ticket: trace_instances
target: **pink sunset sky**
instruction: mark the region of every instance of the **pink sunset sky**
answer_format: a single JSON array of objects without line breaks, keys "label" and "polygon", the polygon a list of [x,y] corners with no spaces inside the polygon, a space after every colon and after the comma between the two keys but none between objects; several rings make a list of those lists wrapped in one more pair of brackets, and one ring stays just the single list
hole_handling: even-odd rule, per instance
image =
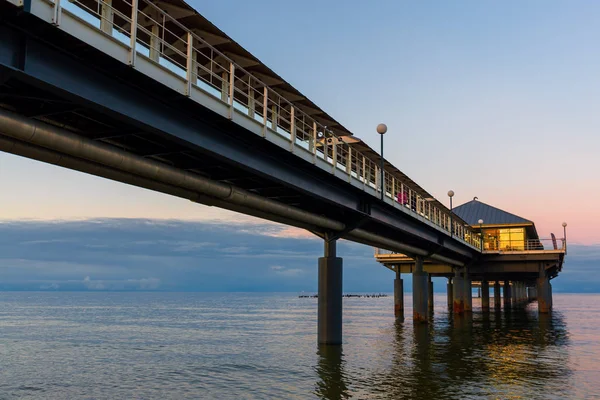
[{"label": "pink sunset sky", "polygon": [[[381,2],[377,8],[364,4],[344,8],[344,2],[307,2],[303,11],[292,5],[261,1],[237,4],[233,13],[229,2],[191,2],[198,10],[376,150],[380,141],[374,127],[382,121],[389,125],[384,144],[386,158],[446,205],[448,189],[455,190],[454,205],[459,205],[477,196],[481,201],[534,221],[541,237],[562,236],[562,221],[567,222],[569,242],[600,245],[600,212],[596,204],[600,193],[598,174],[600,170],[600,118],[597,109],[600,102],[600,54],[596,49],[600,30],[595,17],[600,13],[600,4],[589,2],[512,3],[440,2],[434,6],[419,2]],[[236,214],[0,153],[0,219],[71,219],[113,217],[234,221],[257,221]],[[287,21],[311,18],[310,30],[292,31]],[[268,26],[246,23],[254,17],[270,21]],[[287,230],[287,235],[302,235],[297,230]]]}]

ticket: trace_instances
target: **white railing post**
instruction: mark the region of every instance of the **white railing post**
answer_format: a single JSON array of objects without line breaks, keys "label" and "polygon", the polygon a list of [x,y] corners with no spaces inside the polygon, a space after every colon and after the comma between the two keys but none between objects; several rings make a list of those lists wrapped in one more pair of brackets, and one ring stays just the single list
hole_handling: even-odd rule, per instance
[{"label": "white railing post", "polygon": [[290,146],[290,150],[293,154],[296,140],[296,130],[295,115],[295,111],[293,106],[290,106],[290,139],[291,141]]},{"label": "white railing post", "polygon": [[268,90],[267,86],[264,86],[263,91],[263,125],[262,136],[266,138],[266,134],[268,119]]},{"label": "white railing post", "polygon": [[234,106],[235,84],[235,66],[233,62],[230,62],[229,81],[228,95],[229,113],[228,117],[231,119],[233,118]]},{"label": "white railing post", "polygon": [[332,172],[334,175],[337,167],[337,137],[336,137],[332,135],[332,141],[333,145],[332,150]]},{"label": "white railing post", "polygon": [[112,0],[103,0],[101,3],[101,16],[100,29],[104,32],[112,36],[114,13],[112,6]]},{"label": "white railing post", "polygon": [[150,45],[149,54],[150,59],[156,62],[159,62],[160,54],[160,49],[159,26],[156,24],[151,25]]},{"label": "white railing post", "polygon": [[221,75],[221,101],[228,104],[228,95],[229,91],[228,87],[229,81],[229,75],[227,71],[223,71]]},{"label": "white railing post", "polygon": [[316,164],[317,141],[317,126],[316,121],[313,120],[312,139],[310,145],[310,150],[312,154],[313,158],[313,164]]},{"label": "white railing post", "polygon": [[248,79],[248,116],[254,119],[255,115],[255,99],[254,90],[252,86],[252,79],[250,76]]},{"label": "white railing post", "polygon": [[366,161],[365,157],[361,154],[362,160],[362,168],[363,186],[363,190],[367,189],[366,188]]},{"label": "white railing post", "polygon": [[129,55],[128,62],[130,66],[135,66],[136,58],[137,29],[138,27],[138,0],[132,0],[131,4],[132,4],[131,26],[130,35],[130,51]]},{"label": "white railing post", "polygon": [[271,127],[273,131],[277,132],[278,118],[277,105],[273,104],[271,108],[272,119],[271,123]]},{"label": "white railing post", "polygon": [[186,87],[186,96],[190,96],[192,83],[194,74],[193,73],[193,37],[191,32],[188,32],[187,37],[187,48],[186,71],[186,80],[187,78]]},{"label": "white railing post", "polygon": [[348,182],[351,182],[352,162],[352,150],[350,146],[348,144],[347,147],[347,153],[346,168],[346,172],[348,175]]},{"label": "white railing post", "polygon": [[61,8],[61,0],[54,0],[54,4],[52,20],[52,24],[56,26],[60,26]]}]

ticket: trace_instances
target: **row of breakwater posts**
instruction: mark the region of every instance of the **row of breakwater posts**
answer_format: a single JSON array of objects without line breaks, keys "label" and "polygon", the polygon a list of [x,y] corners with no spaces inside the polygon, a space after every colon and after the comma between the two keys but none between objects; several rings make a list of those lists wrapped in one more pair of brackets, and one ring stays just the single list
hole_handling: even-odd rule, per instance
[{"label": "row of breakwater posts", "polygon": [[[379,293],[377,294],[345,294],[341,296],[344,298],[381,298],[388,297],[388,295],[386,294]],[[313,294],[315,295],[300,295],[297,297],[302,298],[318,298],[318,294]]]}]

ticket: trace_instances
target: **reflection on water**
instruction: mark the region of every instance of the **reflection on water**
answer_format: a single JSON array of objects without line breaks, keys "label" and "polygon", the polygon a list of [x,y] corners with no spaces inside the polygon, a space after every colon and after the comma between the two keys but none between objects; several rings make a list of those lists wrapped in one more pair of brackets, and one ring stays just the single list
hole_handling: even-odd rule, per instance
[{"label": "reflection on water", "polygon": [[433,323],[413,325],[411,320],[394,324],[393,345],[382,361],[388,356],[389,367],[364,376],[353,376],[352,371],[345,371],[345,363],[342,346],[319,349],[317,395],[324,399],[344,399],[350,396],[391,399],[414,398],[432,399],[449,398],[527,398],[577,398],[571,383],[572,372],[568,366],[569,335],[561,312],[538,316],[534,307],[527,309],[514,309],[508,312],[498,311],[487,313],[478,312],[457,316],[438,310]]},{"label": "reflection on water", "polygon": [[[483,314],[479,311],[479,299],[474,299],[474,313],[456,318],[447,312],[445,295],[437,296],[435,314],[431,324],[414,326],[409,318],[400,324],[393,319],[393,298],[344,298],[344,345],[317,348],[316,342],[316,299],[300,299],[291,294],[144,293],[0,293],[0,399],[106,399],[129,398],[158,399],[440,399],[571,399],[588,399],[600,393],[600,296],[555,295],[555,312],[539,317],[534,303],[527,308]],[[413,315],[409,306],[405,315]]]}]

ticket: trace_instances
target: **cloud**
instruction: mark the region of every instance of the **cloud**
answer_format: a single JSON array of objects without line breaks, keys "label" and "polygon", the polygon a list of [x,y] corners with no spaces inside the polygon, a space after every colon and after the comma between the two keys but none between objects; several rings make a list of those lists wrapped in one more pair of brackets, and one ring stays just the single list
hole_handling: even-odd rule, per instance
[{"label": "cloud", "polygon": [[[10,223],[0,223],[0,290],[153,290],[178,291],[315,291],[317,287],[317,259],[323,255],[322,242],[313,235],[306,237],[291,237],[273,234],[287,230],[285,226],[271,224],[259,225],[255,223],[251,225],[168,220],[155,221],[142,219],[95,219],[72,221],[25,221]],[[338,255],[343,258],[344,291],[392,291],[394,274],[374,261],[372,247],[341,240],[338,244]],[[562,273],[553,282],[554,292],[600,292],[600,275],[595,273],[600,263],[600,246],[569,245],[569,251]],[[410,276],[405,275],[406,285],[410,288]]]},{"label": "cloud", "polygon": [[278,271],[276,271],[277,274],[283,276],[291,277],[295,277],[303,273],[305,271],[304,270],[297,268],[294,268],[290,269],[286,269]]},{"label": "cloud", "polygon": [[106,289],[106,287],[102,281],[92,281],[90,277],[86,276],[83,280],[83,283],[86,288],[92,290],[102,290]]}]

